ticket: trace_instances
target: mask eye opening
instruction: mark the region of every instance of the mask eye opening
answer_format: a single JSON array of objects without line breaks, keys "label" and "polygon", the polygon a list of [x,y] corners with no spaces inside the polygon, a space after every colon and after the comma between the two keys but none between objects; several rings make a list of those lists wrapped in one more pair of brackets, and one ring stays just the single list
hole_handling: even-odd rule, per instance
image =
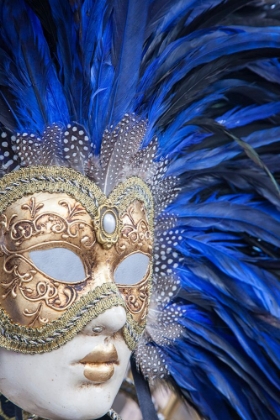
[{"label": "mask eye opening", "polygon": [[151,259],[150,255],[137,251],[127,256],[119,263],[114,272],[114,279],[116,284],[120,286],[133,286],[137,285],[146,279],[147,279],[151,272]]},{"label": "mask eye opening", "polygon": [[33,266],[42,274],[53,281],[70,284],[77,284],[85,281],[89,277],[87,268],[80,256],[76,253],[65,247],[49,247],[44,249],[40,248],[29,251],[29,259]]}]

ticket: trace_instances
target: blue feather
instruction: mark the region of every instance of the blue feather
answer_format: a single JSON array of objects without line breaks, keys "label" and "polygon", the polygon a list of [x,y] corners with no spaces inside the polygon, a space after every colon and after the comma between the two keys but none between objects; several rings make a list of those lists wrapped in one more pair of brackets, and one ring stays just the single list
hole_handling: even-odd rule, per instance
[{"label": "blue feather", "polygon": [[[163,355],[169,374],[167,378],[207,419],[274,420],[280,418],[279,378],[280,312],[279,254],[280,240],[280,197],[275,187],[279,171],[280,107],[279,51],[280,45],[279,26],[268,26],[279,18],[276,12],[273,22],[269,18],[269,8],[258,2],[227,0],[162,0],[126,1],[108,0],[48,0],[53,26],[49,27],[43,16],[32,11],[40,8],[40,3],[3,0],[0,6],[1,21],[0,36],[0,121],[12,131],[42,133],[45,125],[60,121],[63,126],[74,120],[85,128],[98,155],[105,126],[117,124],[126,112],[134,112],[149,122],[144,145],[148,145],[157,135],[159,144],[158,159],[167,156],[170,160],[166,175],[180,176],[181,190],[177,199],[163,212],[162,216],[177,215],[178,244],[172,238],[170,247],[176,261],[174,269],[181,288],[170,303],[176,305],[180,315],[174,323],[183,333],[173,342],[165,329],[165,345],[151,337],[147,344]],[[4,141],[0,156],[6,166],[5,148],[13,149],[13,144]]]},{"label": "blue feather", "polygon": [[139,71],[142,55],[142,47],[144,40],[149,1],[145,0],[140,2],[128,0],[120,2],[115,0],[112,13],[113,25],[113,42],[112,61],[115,67],[116,72],[109,110],[110,113],[108,122],[115,125],[122,117],[127,112],[132,112],[132,101],[135,95],[135,91],[139,76]]},{"label": "blue feather", "polygon": [[[225,252],[196,240],[188,239],[186,242],[186,246],[190,246],[191,249],[197,251],[201,254],[219,269],[222,273],[226,274],[229,278],[228,284],[224,288],[223,292],[227,294],[229,293],[234,296],[234,289],[239,288],[247,293],[251,298],[252,309],[256,310],[259,309],[267,312],[276,317],[279,317],[280,313],[280,309],[278,303],[280,299],[280,291],[276,279],[271,275],[263,270],[241,261]],[[179,250],[182,252],[183,250],[180,246]]]},{"label": "blue feather", "polygon": [[[169,93],[173,86],[189,73],[193,69],[198,66],[241,51],[257,50],[263,48],[279,48],[279,43],[278,30],[274,28],[265,28],[260,32],[252,28],[246,30],[236,27],[220,27],[216,30],[203,30],[174,42],[170,45],[146,68],[138,88],[139,95],[135,104],[136,112],[139,106],[139,102],[143,101],[146,93],[149,98],[149,92],[153,92],[153,101],[154,107],[150,108],[148,114],[149,119],[153,124],[166,110],[172,102],[172,98]],[[161,86],[160,90],[156,89],[156,85],[160,82]],[[160,103],[155,100],[157,96],[161,98]],[[234,60],[232,64],[234,67]]]},{"label": "blue feather", "polygon": [[57,30],[57,37],[58,41],[57,48],[57,57],[59,65],[59,75],[65,94],[70,115],[70,120],[79,121],[83,124],[82,116],[84,87],[83,84],[83,71],[80,57],[78,33],[78,29],[75,23],[74,14],[72,9],[69,3],[62,0],[51,0],[49,1],[51,8],[52,14]]},{"label": "blue feather", "polygon": [[107,25],[107,29],[103,31],[103,35],[100,42],[97,46],[95,53],[96,61],[94,60],[91,67],[91,76],[92,94],[90,102],[87,125],[92,138],[94,141],[97,151],[99,151],[103,133],[108,123],[107,117],[108,111],[108,106],[112,93],[113,83],[115,75],[115,71],[111,61],[110,50],[111,46],[110,45],[111,27],[109,23]]},{"label": "blue feather", "polygon": [[[276,246],[280,246],[280,229],[279,222],[275,220],[267,214],[259,210],[253,208],[253,204],[242,205],[220,201],[216,199],[215,202],[195,204],[189,203],[183,206],[175,205],[175,204],[169,208],[172,212],[176,212],[184,225],[200,229],[215,228],[227,231],[233,231],[246,232],[274,244]],[[261,222],[265,219],[265,225]]]},{"label": "blue feather", "polygon": [[14,127],[14,130],[28,130],[34,133],[41,133],[45,125],[55,122],[61,122],[65,123],[68,119],[66,103],[60,84],[57,78],[39,21],[34,14],[25,4],[23,0],[17,0],[17,8],[8,1],[2,1],[0,8],[1,20],[9,22],[9,25],[1,26],[0,35],[1,44],[6,46],[0,52],[1,61],[0,68],[0,84],[9,88],[13,96],[16,105],[10,104],[15,115],[17,115],[18,127]]},{"label": "blue feather", "polygon": [[260,115],[262,119],[264,119],[277,115],[280,111],[280,102],[272,102],[268,104],[257,106],[253,105],[249,107],[245,107],[232,109],[228,112],[217,119],[217,123],[218,122],[228,128],[233,128],[243,126],[260,119]]},{"label": "blue feather", "polygon": [[278,58],[275,58],[271,60],[265,60],[267,61],[262,60],[249,64],[248,67],[250,69],[263,78],[267,80],[275,83],[280,84],[280,64]]}]

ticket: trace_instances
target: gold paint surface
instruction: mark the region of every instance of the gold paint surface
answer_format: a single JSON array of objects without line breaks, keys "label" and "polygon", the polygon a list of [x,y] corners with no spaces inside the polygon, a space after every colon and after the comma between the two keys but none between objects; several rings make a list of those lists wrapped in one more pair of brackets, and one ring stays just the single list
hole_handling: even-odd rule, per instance
[{"label": "gold paint surface", "polygon": [[[37,328],[60,317],[71,305],[97,286],[107,282],[114,282],[113,274],[117,266],[124,258],[137,251],[143,252],[151,257],[152,245],[151,235],[143,204],[135,199],[127,210],[120,215],[121,230],[119,239],[116,244],[109,249],[105,249],[96,239],[93,221],[83,206],[71,197],[64,194],[51,193],[35,193],[30,197],[23,197],[8,207],[5,213],[1,215],[2,227],[2,236],[4,243],[0,257],[0,304],[16,323]],[[40,271],[33,263],[29,255],[29,251],[40,249],[49,249],[53,247],[63,247],[76,253],[83,263],[86,275],[84,282],[70,283],[49,277],[46,273]],[[138,322],[143,321],[143,314],[147,310],[149,294],[149,276],[146,276],[141,284],[119,288],[134,319]]]},{"label": "gold paint surface", "polygon": [[114,368],[113,364],[107,364],[104,363],[100,364],[86,364],[84,370],[84,376],[92,382],[96,384],[100,384],[105,382],[107,381],[113,376],[114,372]]},{"label": "gold paint surface", "polygon": [[111,343],[107,345],[101,344],[95,347],[94,350],[84,357],[80,362],[85,365],[84,370],[84,376],[91,381],[96,384],[100,383],[104,383],[112,377],[114,373],[114,363],[118,363],[118,356],[117,351],[114,345]]},{"label": "gold paint surface", "polygon": [[101,344],[95,347],[94,350],[84,357],[80,362],[85,364],[88,363],[117,363],[118,361],[118,355],[115,346],[111,343],[107,345]]},{"label": "gold paint surface", "polygon": [[148,273],[145,278],[139,283],[133,286],[126,286],[118,285],[119,290],[125,301],[127,306],[135,321],[141,324],[146,318],[148,309],[151,284],[151,279]]},{"label": "gold paint surface", "polygon": [[[95,289],[107,284],[114,284],[114,272],[119,263],[128,256],[136,252],[141,252],[152,258],[153,234],[153,205],[151,193],[146,185],[138,178],[134,177],[117,186],[107,198],[96,185],[80,174],[67,168],[35,167],[20,170],[5,176],[0,181],[0,241],[0,315],[5,333],[0,339],[0,346],[25,352],[49,351],[58,346],[50,341],[44,344],[45,336],[43,332],[48,325],[53,325],[51,331],[64,335],[56,327],[56,322],[70,320],[76,304],[86,299]],[[86,275],[83,281],[71,283],[51,278],[35,266],[29,255],[29,251],[49,249],[58,247],[66,248],[76,253],[83,263]],[[152,279],[151,266],[141,282],[135,285],[117,285],[125,303],[128,322],[135,331],[143,331],[148,307]],[[112,237],[100,235],[100,209],[114,211],[117,219],[117,227]],[[123,334],[131,349],[135,340],[125,326]],[[106,306],[119,304],[120,298],[114,296],[107,299]],[[81,323],[74,322],[72,332],[82,329]],[[15,340],[12,335],[24,335],[24,341]],[[39,344],[31,338],[35,329]],[[56,338],[53,342],[64,344],[63,338]],[[100,301],[100,313],[105,310]],[[31,344],[27,344],[26,339],[29,335]],[[67,341],[72,334],[67,333]],[[62,323],[61,330],[65,330]]]}]

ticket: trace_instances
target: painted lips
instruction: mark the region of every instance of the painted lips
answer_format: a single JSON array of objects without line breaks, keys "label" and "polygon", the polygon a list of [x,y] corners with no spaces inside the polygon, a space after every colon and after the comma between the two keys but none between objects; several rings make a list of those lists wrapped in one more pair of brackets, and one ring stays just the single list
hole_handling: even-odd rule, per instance
[{"label": "painted lips", "polygon": [[118,363],[118,355],[115,347],[112,343],[108,345],[100,345],[95,347],[94,350],[84,357],[80,362],[80,363],[84,364],[84,376],[92,382],[96,384],[100,384],[105,382],[109,380],[113,376],[114,372],[114,364]]}]

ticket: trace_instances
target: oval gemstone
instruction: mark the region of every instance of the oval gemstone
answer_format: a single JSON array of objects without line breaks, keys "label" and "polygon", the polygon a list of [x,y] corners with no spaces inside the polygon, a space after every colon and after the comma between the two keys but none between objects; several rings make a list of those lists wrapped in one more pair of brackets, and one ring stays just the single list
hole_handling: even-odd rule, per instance
[{"label": "oval gemstone", "polygon": [[110,234],[114,233],[114,232],[116,228],[116,219],[114,215],[110,212],[108,212],[104,215],[103,220],[103,228],[106,233]]}]

